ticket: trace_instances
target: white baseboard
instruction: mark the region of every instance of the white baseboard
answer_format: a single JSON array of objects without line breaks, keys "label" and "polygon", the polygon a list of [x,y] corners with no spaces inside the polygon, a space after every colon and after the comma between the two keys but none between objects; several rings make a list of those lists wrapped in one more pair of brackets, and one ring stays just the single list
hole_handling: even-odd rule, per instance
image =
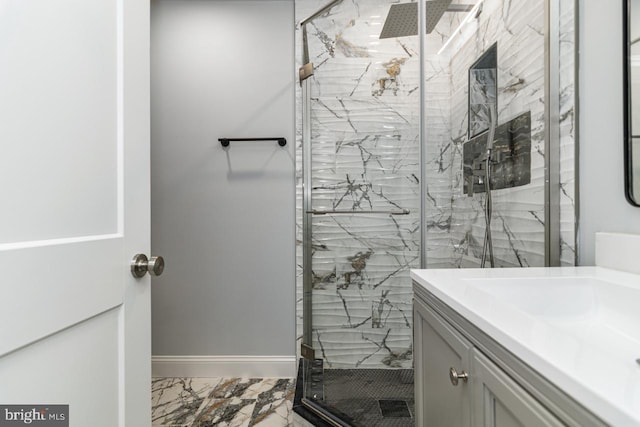
[{"label": "white baseboard", "polygon": [[290,356],[152,356],[152,376],[157,377],[220,377],[227,378],[231,377],[248,378],[296,378],[297,371],[296,356]]}]

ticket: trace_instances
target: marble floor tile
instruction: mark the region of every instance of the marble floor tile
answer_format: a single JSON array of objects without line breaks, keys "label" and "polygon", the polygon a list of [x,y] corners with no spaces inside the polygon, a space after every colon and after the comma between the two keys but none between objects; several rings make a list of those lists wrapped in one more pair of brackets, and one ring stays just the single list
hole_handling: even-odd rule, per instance
[{"label": "marble floor tile", "polygon": [[270,379],[264,381],[259,389],[263,390],[258,394],[250,426],[258,425],[262,427],[277,426],[286,426],[291,424],[292,416],[292,403],[295,391],[295,381],[292,379]]},{"label": "marble floor tile", "polygon": [[216,398],[210,399],[204,404],[202,409],[198,413],[191,427],[249,427],[256,402],[254,399],[241,399],[237,397],[221,399]]},{"label": "marble floor tile", "polygon": [[[282,380],[271,378],[267,378],[256,382],[255,379],[249,380],[243,380],[239,383],[236,391],[233,395],[245,399],[256,399],[263,394],[268,393],[270,395],[279,384],[283,384]],[[242,381],[248,381],[247,383]]]},{"label": "marble floor tile", "polygon": [[250,426],[267,427],[284,427],[293,425],[293,404],[292,400],[287,400],[283,399],[280,403],[276,403],[265,412],[259,412],[258,402],[256,405]]},{"label": "marble floor tile", "polygon": [[154,378],[152,381],[152,424],[155,426],[190,426],[194,419],[196,413],[202,404],[220,380],[213,378]]},{"label": "marble floor tile", "polygon": [[269,379],[255,378],[233,378],[231,379],[225,379],[219,383],[211,393],[209,397],[212,398],[224,398],[237,397],[243,399],[255,399],[259,393],[264,382],[269,381]]},{"label": "marble floor tile", "polygon": [[295,391],[295,379],[256,378],[154,378],[152,387],[153,391],[153,425],[169,427],[208,427],[212,426],[223,427],[284,427],[293,425],[293,399]]}]

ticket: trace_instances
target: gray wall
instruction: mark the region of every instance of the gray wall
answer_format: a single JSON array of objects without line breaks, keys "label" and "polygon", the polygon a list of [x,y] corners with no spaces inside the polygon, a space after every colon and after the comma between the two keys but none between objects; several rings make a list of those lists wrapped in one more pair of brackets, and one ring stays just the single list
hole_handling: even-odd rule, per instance
[{"label": "gray wall", "polygon": [[580,184],[579,257],[579,265],[593,265],[595,254],[595,232],[602,231],[640,233],[640,208],[632,207],[624,197],[623,154],[623,102],[622,61],[622,1],[580,0],[579,8],[580,36],[580,117],[579,180]]},{"label": "gray wall", "polygon": [[[295,355],[295,283],[294,90],[294,17],[292,0],[241,1],[237,0],[157,0],[152,3],[152,252],[166,257],[165,275],[153,280],[153,355]],[[256,137],[285,136],[289,143],[283,149],[274,142],[235,143],[223,150],[217,137]]]}]

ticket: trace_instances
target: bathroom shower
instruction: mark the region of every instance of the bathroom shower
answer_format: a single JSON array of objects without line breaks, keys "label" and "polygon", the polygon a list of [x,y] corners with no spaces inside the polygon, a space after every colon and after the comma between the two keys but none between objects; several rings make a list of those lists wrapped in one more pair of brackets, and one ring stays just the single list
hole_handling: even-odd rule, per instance
[{"label": "bathroom shower", "polygon": [[[413,391],[412,293],[409,269],[417,268],[519,267],[545,265],[545,133],[548,125],[545,121],[545,10],[542,0],[505,1],[501,0],[457,1],[442,0],[404,3],[376,0],[329,3],[318,15],[316,2],[299,1],[302,26],[299,32],[300,78],[299,115],[298,258],[299,332],[304,382],[303,403],[311,412],[337,415],[336,425],[388,425],[397,407],[396,425],[412,425]],[[424,23],[423,38],[417,37],[419,21]],[[359,395],[358,390],[372,390],[371,396]]]}]

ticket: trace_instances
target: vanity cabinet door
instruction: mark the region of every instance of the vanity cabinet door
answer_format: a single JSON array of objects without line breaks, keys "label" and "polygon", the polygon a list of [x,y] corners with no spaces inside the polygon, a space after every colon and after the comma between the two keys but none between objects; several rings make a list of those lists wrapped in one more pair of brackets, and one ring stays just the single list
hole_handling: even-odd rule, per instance
[{"label": "vanity cabinet door", "polygon": [[564,426],[560,421],[498,367],[480,352],[476,350],[474,354],[472,367],[473,377],[473,410],[476,427],[528,427],[551,426]]},{"label": "vanity cabinet door", "polygon": [[[418,300],[414,300],[414,345],[416,365],[416,426],[432,426],[465,427],[471,426],[471,401],[470,392],[471,378],[463,378],[469,373],[471,362],[472,346],[466,339],[450,326],[438,315]],[[456,385],[452,385],[455,379],[450,378],[450,371],[453,367],[459,378]]]}]

